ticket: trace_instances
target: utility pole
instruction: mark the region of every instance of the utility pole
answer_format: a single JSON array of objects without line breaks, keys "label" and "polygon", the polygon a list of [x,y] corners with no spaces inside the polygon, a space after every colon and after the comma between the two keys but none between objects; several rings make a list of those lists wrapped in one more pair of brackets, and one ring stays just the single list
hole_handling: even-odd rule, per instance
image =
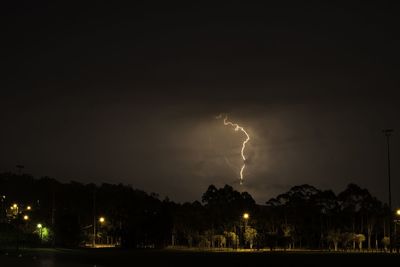
[{"label": "utility pole", "polygon": [[389,215],[389,233],[390,247],[390,251],[392,254],[393,246],[393,231],[392,233],[393,225],[393,217],[392,210],[391,191],[391,179],[390,160],[390,149],[389,140],[391,135],[394,130],[392,129],[386,129],[382,131],[385,134],[387,143],[387,158],[388,178],[388,195]]},{"label": "utility pole", "polygon": [[[51,219],[51,223],[53,231],[55,232],[55,186],[53,183],[52,190],[53,188],[52,197],[52,202]],[[52,243],[53,247],[55,247],[56,241],[56,235],[54,234],[52,239]]]},{"label": "utility pole", "polygon": [[96,242],[96,194],[95,194],[96,192],[94,188],[93,195],[93,248],[95,248]]}]

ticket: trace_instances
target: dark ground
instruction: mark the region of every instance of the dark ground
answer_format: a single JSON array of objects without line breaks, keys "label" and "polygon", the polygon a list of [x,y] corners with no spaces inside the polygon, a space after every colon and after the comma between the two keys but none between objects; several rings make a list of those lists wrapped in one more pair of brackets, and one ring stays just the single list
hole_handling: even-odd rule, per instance
[{"label": "dark ground", "polygon": [[35,266],[45,266],[49,267],[56,266],[60,267],[69,266],[73,267],[94,266],[192,266],[285,266],[333,266],[338,267],[351,265],[356,266],[368,265],[381,266],[400,261],[400,254],[364,253],[350,253],[318,252],[311,251],[307,252],[241,252],[237,253],[231,252],[209,252],[187,251],[159,250],[128,250],[98,249],[94,250],[86,249],[77,250],[59,249],[42,249],[36,250],[23,251],[20,257],[14,251],[7,254],[3,251],[0,257],[0,267],[22,266],[26,267]]}]

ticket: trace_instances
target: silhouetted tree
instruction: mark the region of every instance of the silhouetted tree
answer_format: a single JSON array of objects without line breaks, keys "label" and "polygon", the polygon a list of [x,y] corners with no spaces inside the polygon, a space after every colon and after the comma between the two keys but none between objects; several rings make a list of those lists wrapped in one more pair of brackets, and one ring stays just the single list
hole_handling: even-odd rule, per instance
[{"label": "silhouetted tree", "polygon": [[[385,226],[387,207],[365,190],[354,184],[349,184],[344,191],[337,194],[329,190],[321,190],[306,184],[296,186],[261,205],[257,205],[249,193],[237,191],[228,184],[221,188],[210,185],[201,197],[202,202],[197,201],[183,204],[172,202],[167,198],[161,201],[156,193],[150,194],[123,184],[84,184],[74,181],[63,183],[48,177],[36,179],[26,174],[18,175],[3,172],[0,176],[0,195],[6,195],[1,204],[2,228],[15,234],[7,235],[32,243],[37,235],[35,231],[35,222],[43,223],[53,234],[53,241],[56,245],[73,247],[88,241],[92,233],[94,216],[106,218],[106,223],[98,228],[98,234],[102,235],[102,240],[111,240],[125,247],[139,248],[150,247],[164,247],[170,245],[208,247],[240,247],[257,245],[257,249],[266,246],[272,249],[276,247],[290,248],[297,247],[322,248],[333,247],[336,251],[340,244],[343,249],[361,247],[366,238],[368,250],[372,248],[371,239],[375,239],[375,248],[387,234]],[[21,213],[17,216],[10,214],[8,209],[13,202],[19,203],[22,207],[31,206],[29,222],[24,222],[21,218]],[[241,217],[247,211],[251,217],[245,220]]]}]

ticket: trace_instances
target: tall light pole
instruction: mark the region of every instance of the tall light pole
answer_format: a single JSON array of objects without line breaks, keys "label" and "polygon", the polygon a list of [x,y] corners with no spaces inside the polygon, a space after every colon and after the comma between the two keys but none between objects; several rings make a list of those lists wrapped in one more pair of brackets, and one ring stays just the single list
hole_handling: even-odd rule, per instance
[{"label": "tall light pole", "polygon": [[[397,225],[400,221],[400,209],[397,209],[395,213],[394,226],[394,234],[396,240],[397,238]],[[396,252],[398,253],[399,252],[399,248],[397,244],[397,241],[395,244],[396,248]]]},{"label": "tall light pole", "polygon": [[6,197],[5,195],[1,195],[0,197],[1,201],[0,219],[0,222],[3,222],[3,220],[6,220],[6,216],[5,201]]},{"label": "tall light pole", "polygon": [[249,214],[248,213],[244,213],[243,215],[245,230],[247,227],[247,222],[249,218]]},{"label": "tall light pole", "polygon": [[391,191],[391,186],[390,157],[390,149],[389,140],[391,135],[394,130],[392,129],[386,129],[382,131],[385,134],[387,143],[387,158],[388,178],[388,195],[389,215],[389,232],[390,248],[390,252],[392,252],[393,246],[393,236],[392,229],[393,219],[392,210]]},{"label": "tall light pole", "polygon": [[[104,217],[99,217],[98,222],[100,223],[100,227],[104,225],[105,221],[106,221]],[[103,238],[101,238],[100,241],[101,243],[99,244],[103,244],[104,242]]]},{"label": "tall light pole", "polygon": [[96,197],[95,192],[96,192],[94,188],[93,197],[93,248],[95,248],[96,242]]},{"label": "tall light pole", "polygon": [[246,242],[245,240],[247,225],[248,221],[250,217],[249,213],[245,212],[247,213],[244,213],[242,217],[243,217],[244,225],[243,235],[244,241],[244,246],[246,246]]},{"label": "tall light pole", "polygon": [[40,243],[42,243],[42,230],[43,226],[40,222],[39,224],[38,222],[37,227],[39,229]]}]

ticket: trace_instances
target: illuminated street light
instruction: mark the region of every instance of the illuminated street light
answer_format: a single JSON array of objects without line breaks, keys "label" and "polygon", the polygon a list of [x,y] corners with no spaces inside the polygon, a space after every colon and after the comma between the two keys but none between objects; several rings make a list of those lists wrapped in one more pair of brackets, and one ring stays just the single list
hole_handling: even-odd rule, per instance
[{"label": "illuminated street light", "polygon": [[37,226],[38,230],[39,228],[40,241],[41,243],[43,238],[42,235],[42,229],[43,227],[41,223],[38,223]]},{"label": "illuminated street light", "polygon": [[26,221],[29,220],[29,216],[28,215],[24,215],[23,219]]},{"label": "illuminated street light", "polygon": [[104,217],[100,217],[99,220],[100,223],[104,223],[105,222],[105,218]]},{"label": "illuminated street light", "polygon": [[27,208],[27,210],[31,210],[31,206],[27,206],[26,210]]},{"label": "illuminated street light", "polygon": [[248,228],[247,226],[248,222],[250,216],[249,213],[245,212],[247,213],[244,213],[242,217],[243,217],[243,221],[244,225],[242,226],[244,226],[242,234],[244,237],[244,233],[245,235],[246,231]]},{"label": "illuminated street light", "polygon": [[15,202],[11,207],[12,213],[15,217],[17,215],[19,211],[18,210],[18,206]]},{"label": "illuminated street light", "polygon": [[396,215],[400,216],[400,209],[397,209],[396,214]]}]

